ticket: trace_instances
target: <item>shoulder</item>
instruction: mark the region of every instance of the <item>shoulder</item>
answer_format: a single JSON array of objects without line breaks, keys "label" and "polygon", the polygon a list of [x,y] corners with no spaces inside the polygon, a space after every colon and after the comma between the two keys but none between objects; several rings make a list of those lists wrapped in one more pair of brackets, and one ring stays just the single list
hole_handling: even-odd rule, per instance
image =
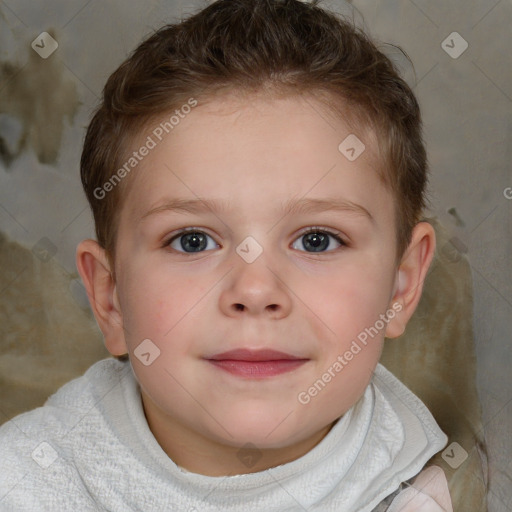
[{"label": "shoulder", "polygon": [[0,426],[0,444],[8,445],[13,441],[17,443],[29,442],[29,440],[50,437],[57,438],[68,433],[85,414],[94,414],[95,408],[100,402],[102,397],[119,387],[125,368],[123,363],[113,359],[104,359],[91,366],[85,374],[67,383],[48,399],[43,406],[17,416]]},{"label": "shoulder", "polygon": [[433,465],[421,471],[413,481],[410,486],[398,494],[389,507],[387,512],[453,512],[452,504],[447,481],[444,471],[438,466]]},{"label": "shoulder", "polygon": [[[81,510],[90,510],[80,497],[86,495],[76,461],[77,447],[87,442],[88,433],[93,428],[102,429],[102,414],[98,407],[102,396],[118,387],[123,369],[123,364],[116,360],[106,359],[95,364],[82,376],[66,384],[47,400],[44,406],[15,417],[0,426],[0,510],[46,510],[56,506],[61,506],[62,492],[67,491],[66,505],[79,505]],[[34,500],[34,507],[29,505]]]}]

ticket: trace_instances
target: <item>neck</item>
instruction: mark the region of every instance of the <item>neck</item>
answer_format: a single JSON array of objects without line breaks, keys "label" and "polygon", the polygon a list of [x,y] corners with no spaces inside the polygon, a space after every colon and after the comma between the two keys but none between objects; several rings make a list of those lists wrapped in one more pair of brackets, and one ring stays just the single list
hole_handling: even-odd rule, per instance
[{"label": "neck", "polygon": [[296,460],[310,451],[326,436],[335,422],[328,425],[308,438],[288,446],[277,448],[258,448],[248,443],[242,447],[229,445],[207,437],[183,424],[176,419],[167,415],[142,392],[143,407],[148,425],[155,438],[163,450],[173,461],[177,465],[190,472],[216,477],[255,473]]}]

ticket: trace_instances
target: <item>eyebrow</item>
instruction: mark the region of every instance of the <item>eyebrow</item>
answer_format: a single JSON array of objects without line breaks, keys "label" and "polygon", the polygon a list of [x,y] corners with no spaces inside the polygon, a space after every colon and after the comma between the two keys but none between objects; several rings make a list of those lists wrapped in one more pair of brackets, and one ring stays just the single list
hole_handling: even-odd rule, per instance
[{"label": "eyebrow", "polygon": [[[327,198],[321,199],[305,198],[288,200],[283,206],[283,215],[294,214],[300,214],[319,213],[329,211],[347,212],[366,217],[373,222],[373,217],[369,211],[363,206],[348,200],[337,198]],[[217,214],[229,212],[229,206],[228,202],[211,199],[184,199],[174,198],[165,200],[161,205],[152,208],[146,212],[140,217],[139,222],[156,214],[164,212],[182,212],[196,214],[209,212]]]}]

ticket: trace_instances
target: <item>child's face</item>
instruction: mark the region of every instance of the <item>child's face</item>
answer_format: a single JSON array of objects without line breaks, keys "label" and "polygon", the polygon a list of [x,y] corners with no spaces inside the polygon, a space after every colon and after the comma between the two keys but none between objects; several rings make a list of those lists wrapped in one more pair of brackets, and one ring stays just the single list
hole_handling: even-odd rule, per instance
[{"label": "child's face", "polygon": [[[256,98],[244,101],[221,99],[194,108],[139,164],[129,179],[133,179],[121,214],[116,251],[117,294],[124,328],[110,350],[121,354],[125,346],[142,389],[144,405],[150,426],[158,432],[188,432],[225,445],[241,446],[249,442],[260,448],[280,448],[311,439],[343,414],[360,398],[380,357],[385,331],[395,321],[388,318],[393,305],[396,279],[393,197],[380,181],[371,158],[374,142],[357,133],[367,149],[352,162],[337,147],[351,132],[341,120],[328,115],[317,101],[294,98],[270,101]],[[235,350],[275,350],[301,360],[293,362],[212,362],[216,355]],[[160,355],[147,367],[133,353],[146,338],[159,348]],[[150,343],[142,359],[149,363],[158,353]],[[189,210],[169,208],[178,201],[188,202]],[[138,149],[160,120],[133,145]],[[213,212],[204,206],[211,200],[223,207]],[[193,228],[196,235],[179,236],[182,230]],[[287,215],[286,206],[295,208]]]}]

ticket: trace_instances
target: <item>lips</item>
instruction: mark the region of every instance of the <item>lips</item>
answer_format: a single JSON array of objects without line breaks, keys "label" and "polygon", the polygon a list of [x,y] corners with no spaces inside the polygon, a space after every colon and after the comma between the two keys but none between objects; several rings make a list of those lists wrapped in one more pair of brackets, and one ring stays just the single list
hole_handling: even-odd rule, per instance
[{"label": "lips", "polygon": [[293,360],[303,359],[293,355],[278,351],[267,349],[254,350],[244,349],[236,349],[234,350],[218,354],[217,354],[209,358],[211,360],[217,360],[215,361],[224,360],[249,361],[260,361]]},{"label": "lips", "polygon": [[262,378],[275,376],[292,371],[306,363],[309,359],[282,352],[269,349],[252,350],[246,349],[238,349],[221,353],[208,357],[207,361],[216,367],[239,377],[252,378]]}]

